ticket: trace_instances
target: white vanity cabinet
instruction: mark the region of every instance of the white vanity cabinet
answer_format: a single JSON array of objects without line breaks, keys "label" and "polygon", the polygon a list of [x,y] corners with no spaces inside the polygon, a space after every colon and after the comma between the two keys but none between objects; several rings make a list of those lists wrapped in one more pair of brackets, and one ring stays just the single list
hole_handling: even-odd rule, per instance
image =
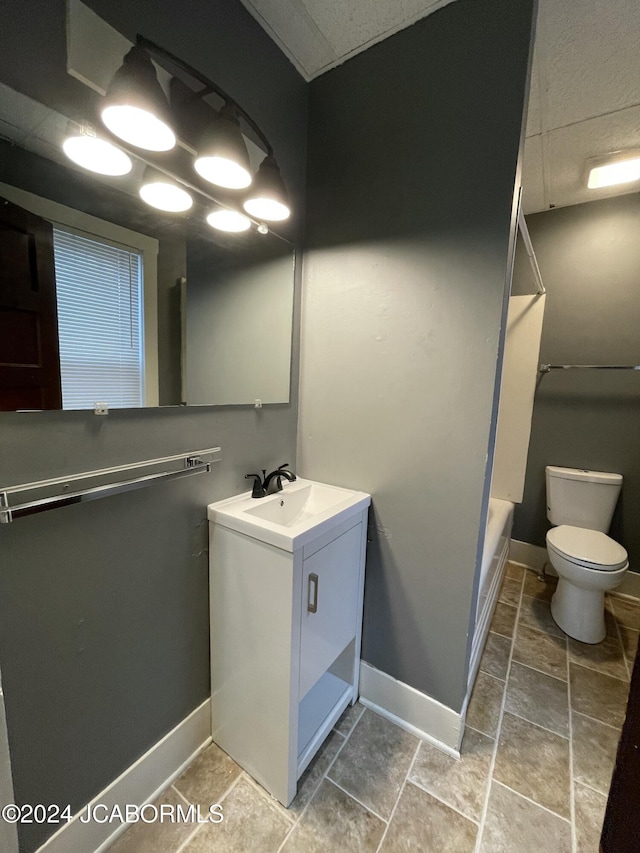
[{"label": "white vanity cabinet", "polygon": [[[297,781],[346,707],[357,700],[361,636],[368,495],[329,487],[345,499],[329,510],[322,504],[315,509],[309,496],[298,516],[290,517],[296,500],[302,504],[300,492],[311,481],[296,481],[288,490],[260,501],[273,502],[273,512],[290,512],[285,524],[270,520],[272,527],[287,528],[282,538],[238,523],[226,511],[235,499],[210,505],[210,573],[212,732],[214,741],[285,806],[296,795]],[[242,496],[248,513],[256,511],[258,501]],[[260,512],[270,513],[267,503],[261,503]]]}]

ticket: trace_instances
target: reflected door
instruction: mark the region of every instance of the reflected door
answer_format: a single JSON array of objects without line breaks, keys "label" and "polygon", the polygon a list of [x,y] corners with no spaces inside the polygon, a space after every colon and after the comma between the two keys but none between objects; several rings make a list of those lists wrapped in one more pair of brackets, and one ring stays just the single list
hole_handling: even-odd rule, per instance
[{"label": "reflected door", "polygon": [[53,243],[53,230],[50,223],[5,200],[0,198],[0,393],[0,411],[10,411],[20,409],[58,409],[62,407]]}]

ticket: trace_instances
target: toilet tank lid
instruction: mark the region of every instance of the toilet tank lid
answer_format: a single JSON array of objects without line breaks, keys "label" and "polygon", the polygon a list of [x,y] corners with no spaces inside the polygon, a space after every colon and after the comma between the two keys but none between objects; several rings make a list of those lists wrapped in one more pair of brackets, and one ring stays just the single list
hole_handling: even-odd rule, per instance
[{"label": "toilet tank lid", "polygon": [[627,553],[623,546],[602,532],[568,525],[562,525],[547,531],[547,541],[550,546],[554,547],[571,558],[596,565],[611,566],[620,566],[625,564],[627,560]]},{"label": "toilet tank lid", "polygon": [[547,475],[564,479],[579,480],[586,482],[590,482],[617,485],[621,484],[623,479],[622,475],[617,473],[601,472],[584,469],[577,469],[553,466],[546,466]]}]

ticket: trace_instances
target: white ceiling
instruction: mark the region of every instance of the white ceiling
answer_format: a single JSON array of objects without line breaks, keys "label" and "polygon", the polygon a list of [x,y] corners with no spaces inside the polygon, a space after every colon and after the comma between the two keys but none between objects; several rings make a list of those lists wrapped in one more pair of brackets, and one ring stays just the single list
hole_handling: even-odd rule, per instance
[{"label": "white ceiling", "polygon": [[[524,211],[529,213],[640,190],[640,182],[599,190],[586,190],[586,160],[615,151],[640,148],[640,0],[540,0],[524,157]],[[341,62],[447,4],[453,0],[241,0],[307,80],[313,79]]]}]

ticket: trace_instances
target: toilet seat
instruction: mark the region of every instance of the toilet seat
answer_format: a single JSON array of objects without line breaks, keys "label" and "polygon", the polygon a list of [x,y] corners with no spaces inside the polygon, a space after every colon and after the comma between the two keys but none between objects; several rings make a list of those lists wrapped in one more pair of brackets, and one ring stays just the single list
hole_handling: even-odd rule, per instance
[{"label": "toilet seat", "polygon": [[605,534],[599,531],[567,525],[560,525],[547,532],[547,543],[550,549],[566,559],[585,568],[602,571],[615,571],[627,565],[628,557],[626,550],[618,543]]}]

